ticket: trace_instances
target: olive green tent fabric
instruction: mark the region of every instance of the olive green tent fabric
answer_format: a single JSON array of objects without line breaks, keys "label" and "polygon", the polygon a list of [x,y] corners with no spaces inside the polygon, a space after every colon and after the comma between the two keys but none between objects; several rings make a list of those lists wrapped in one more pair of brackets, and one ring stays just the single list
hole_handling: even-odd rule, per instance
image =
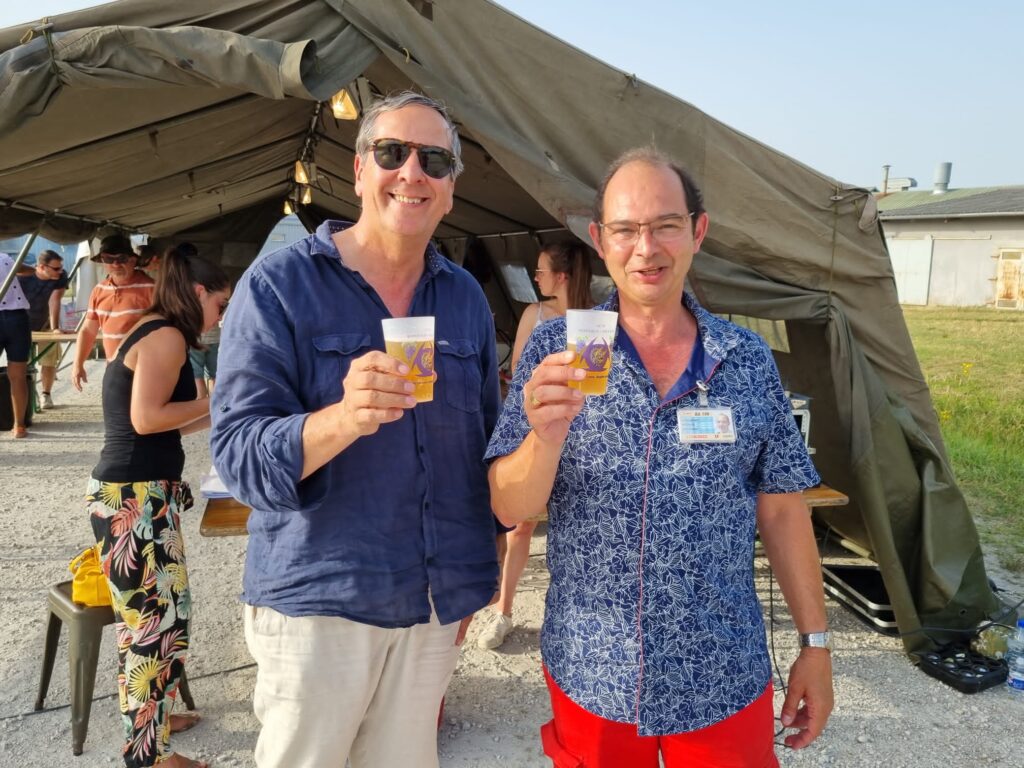
[{"label": "olive green tent fabric", "polygon": [[[294,187],[294,160],[314,160],[318,172],[303,220],[357,217],[359,201],[351,186],[356,123],[334,118],[324,100],[344,86],[362,107],[381,93],[412,87],[447,102],[462,135],[466,170],[457,183],[455,204],[436,234],[455,259],[480,246],[495,262],[531,264],[538,240],[584,232],[595,189],[608,162],[626,148],[654,142],[691,169],[703,189],[713,225],[693,275],[694,286],[714,311],[786,320],[793,345],[779,360],[793,390],[815,395],[816,460],[827,482],[851,494],[850,508],[818,516],[879,559],[903,631],[916,631],[922,623],[962,629],[995,608],[969,512],[951,477],[934,410],[904,322],[872,195],[828,177],[720,123],[694,107],[563,43],[486,0],[229,0],[212,4],[202,0],[124,0],[0,32],[0,237],[36,230],[60,242],[76,241],[114,228],[147,233],[158,242],[188,237],[237,273],[258,251]],[[500,280],[485,287],[494,302],[513,306]]]}]

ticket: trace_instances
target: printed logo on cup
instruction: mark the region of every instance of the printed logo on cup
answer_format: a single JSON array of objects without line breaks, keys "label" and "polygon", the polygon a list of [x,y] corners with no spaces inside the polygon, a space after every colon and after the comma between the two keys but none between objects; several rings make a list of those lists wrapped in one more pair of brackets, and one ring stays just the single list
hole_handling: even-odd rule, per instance
[{"label": "printed logo on cup", "polygon": [[586,377],[582,380],[573,380],[567,383],[570,387],[578,389],[586,395],[604,395],[607,390],[607,384],[612,362],[612,348],[617,327],[617,313],[599,310],[569,310],[566,315],[567,331],[567,350],[575,352],[575,358],[570,366],[586,370]]}]

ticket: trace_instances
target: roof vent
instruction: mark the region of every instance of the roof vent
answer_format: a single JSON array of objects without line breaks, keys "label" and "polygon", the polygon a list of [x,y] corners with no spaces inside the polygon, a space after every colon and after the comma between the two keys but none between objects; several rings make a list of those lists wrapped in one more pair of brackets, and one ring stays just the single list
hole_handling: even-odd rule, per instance
[{"label": "roof vent", "polygon": [[942,194],[948,191],[951,174],[952,162],[943,162],[937,166],[934,177],[933,194]]},{"label": "roof vent", "polygon": [[883,177],[879,195],[884,196],[888,194],[899,192],[906,191],[917,186],[917,182],[914,178],[908,177],[890,177],[889,174],[890,165],[882,165]]}]

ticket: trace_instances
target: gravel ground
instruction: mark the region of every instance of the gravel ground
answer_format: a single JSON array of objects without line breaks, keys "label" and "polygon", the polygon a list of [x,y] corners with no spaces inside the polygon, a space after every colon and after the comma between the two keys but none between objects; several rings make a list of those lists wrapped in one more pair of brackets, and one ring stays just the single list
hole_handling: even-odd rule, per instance
[{"label": "gravel ground", "polygon": [[[0,638],[0,766],[35,768],[117,766],[121,736],[117,712],[112,628],[105,629],[89,732],[83,756],[72,757],[65,631],[44,710],[33,712],[45,631],[45,597],[48,586],[67,577],[66,562],[92,538],[81,500],[86,479],[99,453],[102,430],[99,388],[101,369],[93,362],[85,393],[74,393],[66,381],[59,381],[54,393],[58,408],[38,415],[29,439],[17,441],[0,436],[0,625],[9,628]],[[914,669],[897,640],[871,631],[831,600],[827,608],[835,636],[836,707],[826,733],[812,746],[798,753],[779,748],[781,765],[922,768],[943,765],[1022,766],[1019,741],[1024,708],[1001,687],[973,695],[962,694]],[[538,726],[550,717],[537,653],[545,583],[543,525],[533,540],[533,554],[518,597],[515,629],[500,652],[478,650],[473,628],[446,699],[445,720],[438,737],[442,767],[546,766],[539,744]],[[258,725],[250,706],[255,672],[242,638],[239,592],[245,537],[211,539],[198,536],[201,502],[187,515],[188,559],[195,606],[189,672],[191,689],[204,719],[199,726],[173,739],[175,750],[212,761],[216,767],[251,765]],[[780,669],[786,670],[795,655],[794,632],[788,616],[776,603],[775,642]],[[210,463],[204,434],[187,438],[186,477],[196,485]],[[766,562],[756,559],[759,588],[766,604],[769,586]],[[996,579],[1020,598],[1024,585],[995,570]]]}]

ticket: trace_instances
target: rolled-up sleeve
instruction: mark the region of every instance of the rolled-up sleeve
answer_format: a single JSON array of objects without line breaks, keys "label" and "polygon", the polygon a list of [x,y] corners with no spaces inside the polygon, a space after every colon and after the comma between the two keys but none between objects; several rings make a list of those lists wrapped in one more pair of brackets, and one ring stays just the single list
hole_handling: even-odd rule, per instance
[{"label": "rolled-up sleeve", "polygon": [[295,342],[295,327],[290,314],[297,309],[286,304],[277,289],[258,267],[247,272],[236,288],[224,323],[219,355],[217,383],[212,400],[211,450],[214,464],[225,485],[237,499],[254,508],[292,511],[317,505],[327,493],[324,468],[300,482],[303,463],[302,432],[308,412],[303,400]]}]

